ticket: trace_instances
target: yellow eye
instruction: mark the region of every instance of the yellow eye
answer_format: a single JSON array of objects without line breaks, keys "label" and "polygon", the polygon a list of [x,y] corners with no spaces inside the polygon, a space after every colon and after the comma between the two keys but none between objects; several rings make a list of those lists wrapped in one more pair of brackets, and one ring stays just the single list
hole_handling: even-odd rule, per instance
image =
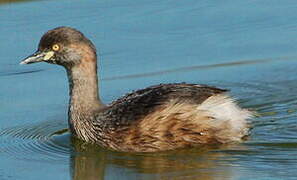
[{"label": "yellow eye", "polygon": [[59,45],[58,44],[54,44],[52,47],[52,50],[57,51],[60,49]]}]

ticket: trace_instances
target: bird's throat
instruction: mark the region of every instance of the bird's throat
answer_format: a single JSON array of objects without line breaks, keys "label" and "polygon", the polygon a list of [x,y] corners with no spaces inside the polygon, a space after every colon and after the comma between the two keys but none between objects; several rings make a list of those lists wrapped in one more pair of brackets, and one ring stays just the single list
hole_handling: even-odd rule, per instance
[{"label": "bird's throat", "polygon": [[67,73],[69,82],[69,92],[70,98],[69,102],[68,117],[70,128],[73,132],[77,134],[76,130],[79,128],[83,128],[82,126],[86,123],[91,120],[91,117],[94,112],[104,106],[103,105],[100,100],[98,92],[98,85],[97,70],[96,61],[85,61],[84,64],[77,65],[67,69]]}]

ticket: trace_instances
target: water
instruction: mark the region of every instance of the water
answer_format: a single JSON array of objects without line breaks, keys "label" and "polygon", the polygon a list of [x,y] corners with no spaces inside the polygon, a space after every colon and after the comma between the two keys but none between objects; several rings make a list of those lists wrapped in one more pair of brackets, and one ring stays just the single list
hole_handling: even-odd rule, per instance
[{"label": "water", "polygon": [[[255,1],[171,1],[143,0],[139,1],[125,0],[120,1],[112,0],[91,1],[65,0],[53,1],[1,1],[0,6],[0,119],[0,179],[158,179],[295,179],[297,175],[297,137],[296,133],[297,101],[296,89],[297,45],[297,2],[286,0],[281,2],[273,0]],[[107,103],[127,92],[154,84],[170,82],[184,82],[208,84],[230,89],[233,96],[237,98],[242,106],[258,112],[258,116],[251,120],[252,129],[250,138],[242,144],[213,147],[204,146],[197,148],[158,153],[126,153],[112,152],[93,146],[72,138],[67,130],[67,120],[68,86],[64,70],[55,66],[41,63],[36,65],[18,66],[19,61],[34,51],[42,34],[49,29],[60,25],[72,26],[84,32],[99,48],[100,61],[101,97]]]}]

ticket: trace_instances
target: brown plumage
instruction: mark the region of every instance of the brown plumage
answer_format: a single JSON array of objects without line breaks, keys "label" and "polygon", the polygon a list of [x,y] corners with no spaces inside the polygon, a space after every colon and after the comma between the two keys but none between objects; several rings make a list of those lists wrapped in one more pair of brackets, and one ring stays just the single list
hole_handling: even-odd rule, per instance
[{"label": "brown plumage", "polygon": [[63,66],[66,70],[68,75],[70,96],[68,116],[70,129],[73,134],[84,141],[95,143],[107,148],[120,151],[141,152],[151,152],[169,150],[204,144],[223,143],[237,142],[247,135],[248,130],[246,119],[251,118],[251,113],[238,107],[232,98],[227,95],[225,90],[203,85],[182,83],[168,84],[162,84],[135,91],[122,97],[108,105],[104,105],[100,100],[98,93],[98,89],[96,51],[94,45],[80,32],[74,29],[66,27],[60,27],[49,31],[41,38],[37,52],[22,61],[22,65],[42,61]]}]

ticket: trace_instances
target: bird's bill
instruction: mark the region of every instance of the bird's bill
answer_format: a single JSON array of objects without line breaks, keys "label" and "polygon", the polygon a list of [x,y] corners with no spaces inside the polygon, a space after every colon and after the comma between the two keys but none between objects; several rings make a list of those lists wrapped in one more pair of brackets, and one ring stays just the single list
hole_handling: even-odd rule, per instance
[{"label": "bird's bill", "polygon": [[19,63],[22,64],[28,64],[40,62],[47,61],[53,57],[54,53],[53,51],[44,52],[38,51],[33,54],[24,59]]}]

